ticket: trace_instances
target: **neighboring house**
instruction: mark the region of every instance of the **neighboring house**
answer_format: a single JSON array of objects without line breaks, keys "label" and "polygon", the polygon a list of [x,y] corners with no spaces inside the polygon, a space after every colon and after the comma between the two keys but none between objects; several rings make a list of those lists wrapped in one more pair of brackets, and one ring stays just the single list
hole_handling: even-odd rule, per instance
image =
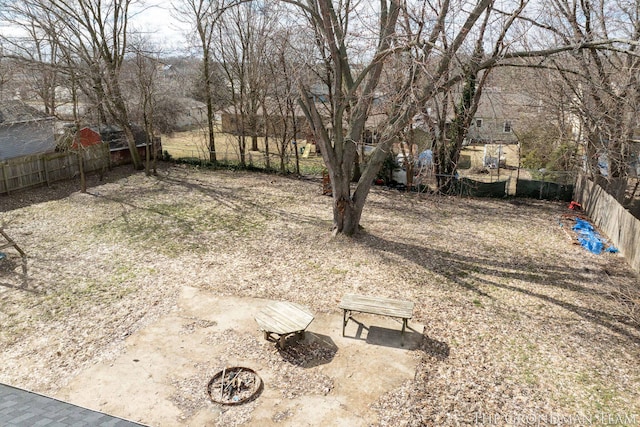
[{"label": "neighboring house", "polygon": [[[157,82],[162,91],[180,99],[183,97],[188,97],[192,89],[192,85],[184,83],[186,82],[193,81],[201,75],[201,59],[195,58],[166,58],[157,63]],[[211,64],[213,73],[217,69],[215,64]]]},{"label": "neighboring house", "polygon": [[180,98],[175,100],[175,115],[172,119],[177,130],[184,131],[202,127],[207,125],[207,108],[206,104],[191,98]]},{"label": "neighboring house", "polygon": [[469,128],[467,139],[469,143],[514,144],[518,142],[515,131],[525,118],[534,116],[540,108],[534,100],[522,93],[504,91],[496,87],[489,87],[484,89],[475,115]]},{"label": "neighboring house", "polygon": [[53,152],[56,146],[54,124],[55,126],[55,118],[46,115],[18,100],[10,100],[8,101],[0,101],[0,160],[49,152]]}]

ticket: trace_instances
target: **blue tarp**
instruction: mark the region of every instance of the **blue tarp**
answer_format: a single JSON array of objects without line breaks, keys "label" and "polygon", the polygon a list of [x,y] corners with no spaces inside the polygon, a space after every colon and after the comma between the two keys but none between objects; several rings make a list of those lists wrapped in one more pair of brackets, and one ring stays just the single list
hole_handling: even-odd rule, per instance
[{"label": "blue tarp", "polygon": [[591,223],[582,219],[576,218],[576,225],[572,228],[578,235],[578,240],[583,247],[595,254],[601,254],[604,249],[604,251],[614,253],[618,251],[615,247],[611,246],[604,248],[605,243],[603,238],[595,230]]},{"label": "blue tarp", "polygon": [[418,162],[420,166],[431,167],[433,163],[433,151],[431,150],[425,150],[419,154],[418,158]]}]

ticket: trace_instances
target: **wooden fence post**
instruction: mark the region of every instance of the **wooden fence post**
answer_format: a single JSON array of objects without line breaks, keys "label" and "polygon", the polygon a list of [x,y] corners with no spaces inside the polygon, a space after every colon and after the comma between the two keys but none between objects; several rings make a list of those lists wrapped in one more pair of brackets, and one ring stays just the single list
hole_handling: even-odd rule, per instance
[{"label": "wooden fence post", "polygon": [[8,196],[10,193],[8,178],[6,170],[6,165],[4,162],[2,165],[2,173],[5,185],[5,189]]},{"label": "wooden fence post", "polygon": [[50,183],[49,170],[48,166],[49,160],[47,156],[44,156],[43,158],[43,162],[45,179],[47,186],[50,187]]},{"label": "wooden fence post", "polygon": [[82,193],[86,193],[86,179],[84,169],[84,153],[82,149],[79,149],[77,153],[78,155],[78,162],[80,178],[81,186],[81,191]]},{"label": "wooden fence post", "polygon": [[106,169],[111,170],[112,168],[111,161],[110,148],[110,144],[108,143],[103,143],[103,149],[105,153],[106,165],[107,166]]}]

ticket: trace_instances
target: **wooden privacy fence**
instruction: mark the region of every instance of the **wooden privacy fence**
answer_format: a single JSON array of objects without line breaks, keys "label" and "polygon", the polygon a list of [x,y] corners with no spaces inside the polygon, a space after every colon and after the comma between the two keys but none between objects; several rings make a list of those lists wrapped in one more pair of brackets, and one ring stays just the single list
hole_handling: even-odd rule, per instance
[{"label": "wooden privacy fence", "polygon": [[34,186],[45,184],[49,185],[53,182],[73,178],[80,175],[80,161],[85,172],[104,170],[110,166],[110,155],[108,142],[83,148],[77,151],[33,155],[0,161],[0,194],[19,190]]},{"label": "wooden privacy fence", "polygon": [[598,227],[607,235],[636,272],[640,272],[640,220],[638,220],[600,186],[588,180],[585,176],[581,174],[578,178],[575,190],[575,198],[583,207],[593,222]]}]

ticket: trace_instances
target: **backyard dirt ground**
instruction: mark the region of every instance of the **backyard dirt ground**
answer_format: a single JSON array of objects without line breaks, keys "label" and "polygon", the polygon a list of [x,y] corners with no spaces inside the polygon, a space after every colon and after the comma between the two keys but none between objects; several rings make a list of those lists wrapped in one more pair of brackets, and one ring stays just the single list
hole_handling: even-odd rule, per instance
[{"label": "backyard dirt ground", "polygon": [[[246,172],[216,171],[162,164],[155,178],[121,168],[111,171],[103,183],[91,178],[88,194],[79,193],[75,182],[0,197],[0,225],[28,253],[27,274],[23,275],[19,257],[9,249],[0,269],[0,381],[155,426],[256,425],[359,425],[406,426],[544,424],[602,425],[615,419],[620,426],[640,423],[640,327],[629,318],[631,308],[620,291],[640,284],[619,254],[593,255],[574,243],[566,224],[567,204],[530,200],[490,200],[407,194],[374,187],[361,218],[364,229],[357,238],[331,237],[331,199],[321,195],[320,181]],[[305,340],[280,351],[263,339],[252,316],[272,300],[286,300],[305,305],[316,315]],[[342,338],[339,301],[346,292],[412,300],[416,304],[406,347],[399,347],[399,323],[379,316],[357,315]],[[223,407],[208,400],[206,384],[217,371],[236,364],[256,369],[266,385],[260,396],[245,405]]]}]

